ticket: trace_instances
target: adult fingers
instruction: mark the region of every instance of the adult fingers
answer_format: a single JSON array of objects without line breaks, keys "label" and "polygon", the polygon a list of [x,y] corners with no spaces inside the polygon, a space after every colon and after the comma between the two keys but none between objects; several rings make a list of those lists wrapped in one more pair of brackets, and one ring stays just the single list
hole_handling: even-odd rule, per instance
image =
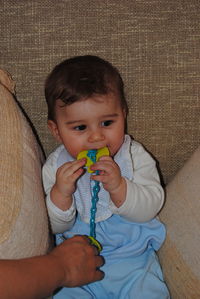
[{"label": "adult fingers", "polygon": [[96,259],[96,266],[97,268],[102,267],[105,263],[105,261],[103,257],[101,256],[97,256]]},{"label": "adult fingers", "polygon": [[94,281],[98,281],[103,279],[105,275],[105,273],[101,270],[98,269],[95,273],[94,280]]},{"label": "adult fingers", "polygon": [[89,236],[85,235],[76,235],[72,238],[76,238],[78,242],[79,241],[82,242],[86,243],[85,242],[93,248],[95,255],[98,255],[99,253],[99,251],[97,247]]}]

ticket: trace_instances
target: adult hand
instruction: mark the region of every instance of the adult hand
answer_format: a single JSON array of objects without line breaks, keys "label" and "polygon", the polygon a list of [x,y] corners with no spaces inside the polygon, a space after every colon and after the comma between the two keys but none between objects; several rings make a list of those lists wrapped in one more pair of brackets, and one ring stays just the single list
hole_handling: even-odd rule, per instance
[{"label": "adult hand", "polygon": [[65,241],[51,252],[46,255],[22,259],[10,260],[0,260],[0,297],[6,299],[29,299],[44,298],[52,294],[55,289],[62,286],[71,287],[83,285],[98,280],[103,279],[104,273],[98,269],[104,262],[102,257],[98,256],[98,252],[96,248],[90,245],[89,239],[85,236],[76,236]]},{"label": "adult hand", "polygon": [[88,237],[84,236],[75,236],[65,241],[54,249],[49,255],[54,258],[59,270],[62,271],[60,286],[73,287],[83,285],[99,280],[103,279],[104,273],[99,269],[104,263],[104,259],[100,256],[96,247],[91,245]]}]

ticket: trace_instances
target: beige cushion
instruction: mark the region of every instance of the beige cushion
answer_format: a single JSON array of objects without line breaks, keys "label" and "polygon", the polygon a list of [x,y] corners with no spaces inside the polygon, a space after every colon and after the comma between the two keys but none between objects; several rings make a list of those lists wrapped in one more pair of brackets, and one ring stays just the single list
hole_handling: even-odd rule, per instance
[{"label": "beige cushion", "polygon": [[0,258],[18,258],[38,255],[46,253],[49,247],[49,235],[48,222],[42,185],[41,180],[41,164],[43,159],[40,148],[30,126],[16,103],[12,93],[14,93],[14,83],[9,74],[0,69],[0,134],[1,138],[0,147],[0,158],[1,156],[0,170]]},{"label": "beige cushion", "polygon": [[167,193],[166,204],[160,215],[161,220],[167,225],[167,238],[165,243],[159,253],[165,276],[173,298],[178,299],[189,298],[200,299],[200,146],[167,187]]}]

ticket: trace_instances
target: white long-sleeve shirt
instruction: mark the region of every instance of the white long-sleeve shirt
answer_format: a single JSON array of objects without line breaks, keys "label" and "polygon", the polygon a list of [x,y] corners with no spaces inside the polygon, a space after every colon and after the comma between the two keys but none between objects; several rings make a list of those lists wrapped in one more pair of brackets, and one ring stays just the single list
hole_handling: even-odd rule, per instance
[{"label": "white long-sleeve shirt", "polygon": [[[164,194],[154,160],[141,144],[133,140],[126,134],[123,145],[115,156],[114,159],[119,166],[122,174],[126,180],[127,186],[126,199],[122,206],[118,208],[112,202],[107,191],[105,191],[101,185],[100,198],[97,208],[98,213],[97,216],[96,221],[100,221],[105,220],[113,214],[117,214],[133,222],[146,222],[154,218],[162,207],[164,200]],[[57,169],[64,163],[73,159],[66,151],[63,145],[61,145],[49,156],[43,168],[43,182],[46,195],[47,207],[53,232],[56,233],[61,233],[71,228],[75,220],[77,210],[82,220],[88,222],[89,214],[89,203],[84,199],[88,197],[86,183],[90,178],[83,175],[82,183],[78,182],[77,186],[78,190],[73,194],[73,202],[70,208],[66,211],[61,210],[52,203],[50,196],[50,191],[55,182]],[[64,155],[67,157],[63,159]],[[82,189],[84,189],[82,194]]]}]

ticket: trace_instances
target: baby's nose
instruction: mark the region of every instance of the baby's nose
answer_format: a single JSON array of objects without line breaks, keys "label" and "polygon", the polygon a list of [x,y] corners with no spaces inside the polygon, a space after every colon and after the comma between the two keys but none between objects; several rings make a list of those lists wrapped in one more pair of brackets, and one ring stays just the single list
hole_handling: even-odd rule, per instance
[{"label": "baby's nose", "polygon": [[101,130],[96,130],[92,132],[91,133],[89,137],[89,142],[93,143],[96,142],[102,141],[106,139],[105,138],[104,134],[102,134]]}]

